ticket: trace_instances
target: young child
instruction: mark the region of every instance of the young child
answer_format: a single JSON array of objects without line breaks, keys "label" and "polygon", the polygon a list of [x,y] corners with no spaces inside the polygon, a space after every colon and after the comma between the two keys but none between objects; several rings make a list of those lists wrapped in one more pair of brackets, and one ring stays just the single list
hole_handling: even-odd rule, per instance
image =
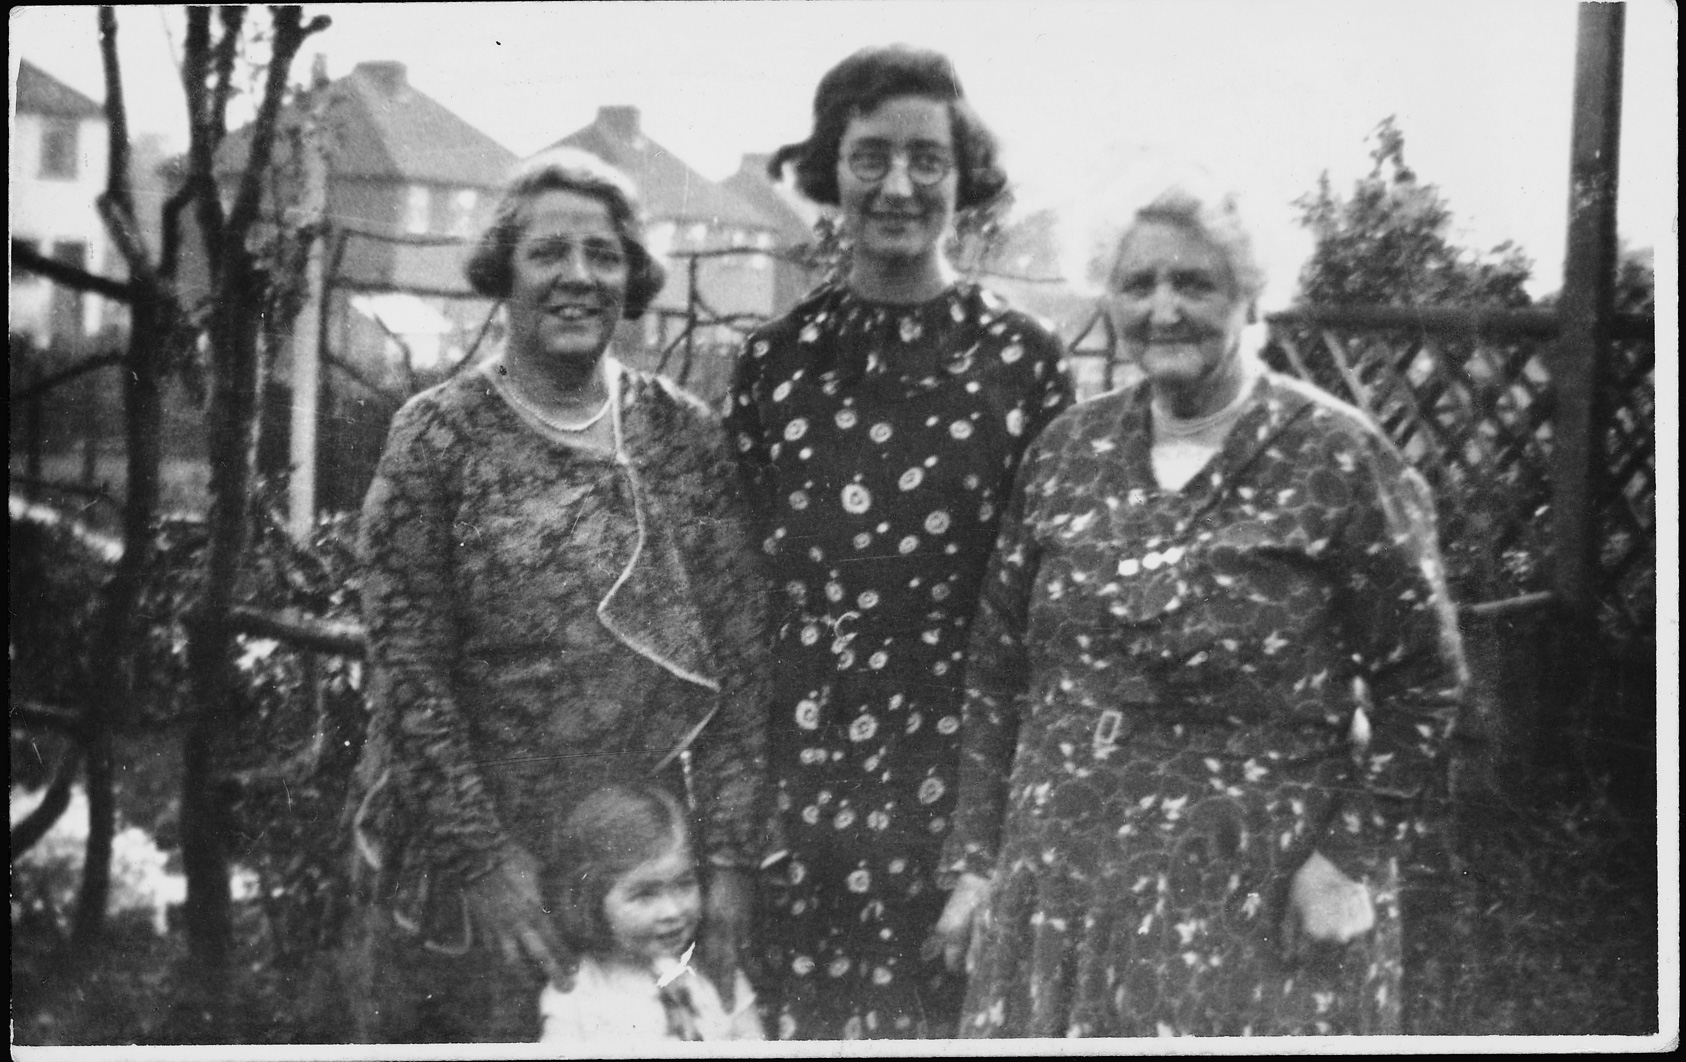
[{"label": "young child", "polygon": [[563,936],[582,958],[572,988],[565,992],[549,984],[539,998],[544,1025],[541,1043],[623,1039],[764,1040],[750,984],[741,971],[734,971],[733,1007],[728,1013],[717,987],[690,963],[702,916],[702,895],[683,808],[668,792],[651,785],[609,785],[584,800],[563,823],[558,865],[566,869],[547,885]]}]

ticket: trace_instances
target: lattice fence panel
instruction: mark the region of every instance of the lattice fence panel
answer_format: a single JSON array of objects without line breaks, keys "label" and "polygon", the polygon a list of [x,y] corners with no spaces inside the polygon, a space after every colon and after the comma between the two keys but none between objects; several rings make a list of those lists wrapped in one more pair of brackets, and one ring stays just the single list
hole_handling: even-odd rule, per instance
[{"label": "lattice fence panel", "polygon": [[[1486,600],[1544,588],[1549,562],[1549,513],[1555,400],[1547,360],[1551,342],[1525,336],[1398,328],[1337,328],[1274,322],[1266,356],[1273,366],[1312,382],[1371,415],[1424,475],[1438,497],[1442,536],[1456,592],[1462,600]],[[1597,491],[1600,568],[1599,604],[1602,621],[1623,635],[1655,632],[1655,436],[1654,339],[1626,337],[1612,344],[1600,378],[1603,465]]]},{"label": "lattice fence panel", "polygon": [[1456,595],[1463,601],[1492,600],[1544,588],[1545,522],[1541,518],[1550,498],[1551,401],[1544,361],[1547,345],[1539,340],[1436,334],[1414,329],[1355,329],[1276,324],[1265,356],[1276,367],[1312,382],[1371,415],[1436,491],[1442,538]]},{"label": "lattice fence panel", "polygon": [[1601,620],[1621,633],[1655,633],[1656,527],[1655,352],[1654,339],[1620,339],[1613,344],[1599,385],[1603,420],[1602,456],[1607,474],[1598,491],[1601,592],[1600,596]]}]

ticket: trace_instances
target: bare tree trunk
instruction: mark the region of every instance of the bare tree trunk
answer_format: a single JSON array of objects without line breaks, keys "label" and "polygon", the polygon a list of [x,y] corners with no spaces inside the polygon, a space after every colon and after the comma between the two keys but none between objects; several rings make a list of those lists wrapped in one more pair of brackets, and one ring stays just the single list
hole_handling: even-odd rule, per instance
[{"label": "bare tree trunk", "polygon": [[127,468],[122,517],[123,552],[103,593],[100,635],[91,663],[85,750],[89,833],[73,931],[81,954],[104,933],[110,888],[110,869],[116,817],[114,778],[116,762],[114,732],[127,718],[134,695],[134,616],[151,551],[152,529],[158,504],[161,419],[160,362],[175,329],[174,302],[160,286],[138,238],[128,172],[129,147],[125,105],[117,59],[115,16],[108,7],[100,11],[101,47],[107,83],[106,109],[110,141],[108,185],[100,204],[102,216],[129,268],[131,323],[123,374],[125,435]]},{"label": "bare tree trunk", "polygon": [[225,727],[233,689],[231,612],[239,561],[245,547],[257,370],[257,301],[262,280],[243,254],[224,262],[223,297],[212,323],[213,370],[210,395],[209,446],[211,454],[209,538],[203,596],[191,629],[189,664],[193,714],[184,745],[182,840],[188,888],[187,925],[191,952],[203,973],[210,975],[226,966],[231,941],[226,804],[219,789],[214,770],[216,737]]},{"label": "bare tree trunk", "polygon": [[229,800],[215,773],[216,742],[226,726],[234,690],[232,609],[239,563],[246,545],[259,372],[258,340],[266,281],[246,241],[257,219],[261,183],[268,169],[289,68],[306,36],[328,25],[324,17],[302,26],[300,7],[272,7],[271,55],[241,179],[230,208],[224,213],[214,179],[214,157],[224,131],[244,8],[220,7],[221,37],[212,45],[208,11],[190,8],[185,73],[194,130],[189,175],[212,276],[214,311],[210,322],[211,378],[208,424],[211,493],[204,588],[190,625],[188,656],[191,716],[184,742],[182,848],[187,884],[186,920],[193,985],[188,986],[214,1022],[223,1014],[233,940],[229,876]]}]

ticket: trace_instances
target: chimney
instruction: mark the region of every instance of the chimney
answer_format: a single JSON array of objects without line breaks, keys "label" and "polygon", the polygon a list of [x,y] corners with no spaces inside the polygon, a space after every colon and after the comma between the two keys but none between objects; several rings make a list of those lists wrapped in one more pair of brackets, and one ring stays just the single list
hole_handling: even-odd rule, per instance
[{"label": "chimney", "polygon": [[634,106],[600,106],[597,121],[608,133],[627,143],[635,143],[640,137],[640,128],[639,109]]},{"label": "chimney", "polygon": [[394,61],[370,61],[357,64],[353,71],[353,75],[358,75],[378,89],[383,95],[390,96],[396,95],[407,87],[407,75],[405,63]]}]

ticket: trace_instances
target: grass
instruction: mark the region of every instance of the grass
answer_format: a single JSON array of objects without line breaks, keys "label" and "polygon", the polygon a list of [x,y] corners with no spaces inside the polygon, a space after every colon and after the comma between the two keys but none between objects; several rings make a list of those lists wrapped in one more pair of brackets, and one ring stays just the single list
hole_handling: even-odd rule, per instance
[{"label": "grass", "polygon": [[[1407,1031],[1414,1034],[1503,1036],[1652,1035],[1658,1031],[1658,889],[1654,826],[1642,811],[1619,806],[1596,781],[1564,776],[1544,782],[1544,794],[1526,807],[1482,808],[1476,824],[1465,824],[1462,871],[1455,881],[1416,892],[1411,908]],[[186,953],[179,932],[157,938],[134,921],[119,921],[107,943],[77,960],[54,931],[14,924],[12,955],[14,1043],[49,1045],[143,1043],[333,1043],[343,1030],[325,956],[306,957],[282,969],[273,960],[261,914],[247,907],[241,914],[231,1016],[219,1023],[174,1002]]]}]

